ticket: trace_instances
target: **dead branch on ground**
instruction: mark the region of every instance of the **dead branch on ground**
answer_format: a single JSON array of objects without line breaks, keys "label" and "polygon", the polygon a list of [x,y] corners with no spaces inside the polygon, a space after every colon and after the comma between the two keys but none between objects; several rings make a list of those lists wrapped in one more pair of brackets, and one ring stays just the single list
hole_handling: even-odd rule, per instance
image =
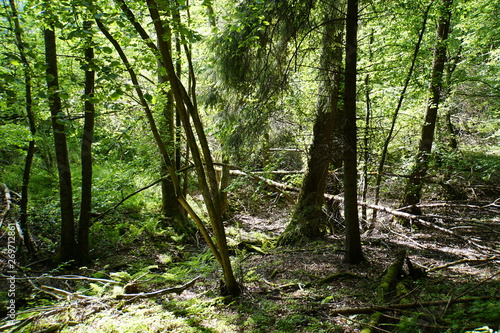
[{"label": "dead branch on ground", "polygon": [[500,299],[500,295],[496,296],[490,296],[474,297],[459,299],[457,299],[450,303],[450,300],[446,300],[423,302],[419,302],[404,304],[395,304],[384,306],[374,306],[353,308],[349,308],[333,309],[331,313],[333,315],[342,315],[365,314],[370,314],[375,312],[394,311],[399,311],[409,309],[413,309],[421,307],[429,307],[440,306],[448,304],[471,303],[480,300]]},{"label": "dead branch on ground", "polygon": [[155,291],[146,293],[124,294],[117,295],[114,299],[139,299],[152,298],[162,296],[166,294],[173,293],[180,294],[187,289],[192,287],[201,277],[197,277],[189,282],[181,286],[177,287],[168,288]]},{"label": "dead branch on ground", "polygon": [[500,256],[496,255],[487,258],[479,259],[471,259],[465,258],[467,259],[462,259],[452,262],[439,266],[428,269],[427,272],[432,272],[436,271],[453,266],[468,263],[477,263],[477,264],[481,263],[492,262],[490,261],[500,260]]}]

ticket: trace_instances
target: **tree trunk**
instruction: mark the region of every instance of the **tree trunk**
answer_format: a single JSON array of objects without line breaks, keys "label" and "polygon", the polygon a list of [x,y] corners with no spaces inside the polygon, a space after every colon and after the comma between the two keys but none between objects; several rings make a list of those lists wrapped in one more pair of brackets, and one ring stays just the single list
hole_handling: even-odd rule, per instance
[{"label": "tree trunk", "polygon": [[[362,201],[366,202],[367,197],[368,193],[368,186],[369,180],[368,173],[368,169],[370,157],[370,153],[369,149],[371,128],[371,108],[370,85],[370,74],[368,73],[365,77],[365,100],[366,106],[365,121],[365,125],[363,143],[364,148],[363,153],[363,172]],[[374,32],[372,28],[370,35],[369,48],[369,61],[371,62],[373,59],[373,54],[372,45],[374,41]],[[362,208],[362,219],[363,223],[367,224],[367,209],[364,205]]]},{"label": "tree trunk", "polygon": [[[195,229],[193,224],[187,218],[186,213],[182,206],[177,199],[175,188],[171,177],[167,177],[168,171],[165,165],[162,161],[162,204],[162,213],[165,218],[169,220],[168,225],[172,227],[177,233],[187,235],[192,233]],[[172,90],[169,88],[165,93],[166,102],[163,111],[165,122],[164,136],[166,139],[165,145],[169,152],[170,156],[173,156],[175,170],[179,170],[181,153],[180,148],[180,133],[178,133],[178,115]],[[158,39],[166,38],[166,42],[172,51],[172,32],[170,28],[166,27],[167,37],[157,36]],[[158,78],[160,85],[167,84],[169,79],[166,75],[160,74]],[[176,71],[180,76],[182,62],[178,61]],[[163,71],[163,64],[159,60],[159,72]],[[158,40],[157,42],[158,46],[161,42]]]},{"label": "tree trunk", "polygon": [[[223,272],[225,285],[222,292],[233,296],[237,296],[241,293],[241,289],[236,280],[231,265],[225,232],[222,220],[220,208],[220,193],[215,170],[207,139],[205,135],[202,123],[200,119],[196,105],[195,95],[193,94],[195,85],[194,78],[194,73],[190,59],[189,52],[187,52],[191,83],[190,91],[193,99],[191,99],[184,86],[176,74],[171,53],[166,42],[159,38],[162,58],[170,83],[181,119],[192,156],[198,180],[213,229],[215,236],[219,258]],[[157,3],[153,0],[147,0],[148,8],[155,27],[157,35],[164,36],[165,32],[164,26],[159,13]],[[192,127],[194,125],[195,132]]]},{"label": "tree trunk", "polygon": [[23,231],[23,240],[29,256],[33,258],[36,256],[36,251],[32,241],[28,225],[28,194],[30,177],[31,173],[31,169],[35,148],[35,140],[36,130],[35,119],[32,108],[32,79],[28,60],[25,53],[21,32],[22,32],[19,21],[16,5],[14,0],[9,0],[15,30],[16,42],[23,65],[25,80],[25,89],[26,113],[28,118],[29,126],[32,137],[29,143],[25,160],[25,164],[23,172],[23,179],[21,192],[20,213],[20,225]]},{"label": "tree trunk", "polygon": [[439,105],[443,88],[443,75],[446,59],[447,45],[451,16],[451,10],[452,0],[441,0],[441,4],[438,24],[436,34],[436,44],[434,50],[434,57],[429,88],[429,98],[427,103],[418,151],[414,167],[406,186],[402,206],[413,206],[410,210],[412,214],[419,215],[421,214],[420,208],[414,206],[420,202],[423,184],[423,179],[427,174],[429,158],[432,149]]},{"label": "tree trunk", "polygon": [[[235,278],[230,261],[225,232],[220,215],[219,190],[207,140],[204,135],[203,128],[193,102],[189,97],[187,92],[177,76],[168,44],[162,39],[158,39],[160,52],[168,77],[187,138],[193,157],[200,185],[202,187],[204,199],[216,239],[216,243],[214,243],[203,222],[188,203],[183,195],[173,161],[166,148],[159,133],[151,111],[137,80],[137,76],[121,47],[98,18],[95,18],[99,28],[116,49],[129,73],[140,101],[143,107],[153,135],[174,185],[177,198],[179,202],[195,222],[216,259],[222,266],[224,277],[224,292],[234,296],[241,295],[241,289]],[[165,37],[165,30],[159,13],[157,4],[152,0],[148,0],[148,7],[157,35]],[[210,189],[206,177],[204,166],[197,143],[198,138],[204,153],[203,157],[210,175]],[[140,33],[150,47],[156,50],[156,46],[151,42],[145,31],[141,28]],[[197,132],[199,137],[195,137],[191,124],[191,117]]]},{"label": "tree trunk", "polygon": [[324,235],[327,229],[327,218],[323,211],[324,199],[324,194],[326,186],[329,166],[333,159],[337,161],[341,159],[340,154],[334,152],[341,151],[339,140],[335,141],[339,133],[339,114],[338,110],[339,90],[341,78],[343,29],[344,25],[341,15],[341,1],[332,0],[324,5],[324,23],[322,43],[322,51],[320,62],[318,97],[316,108],[316,117],[313,130],[313,140],[309,154],[308,169],[302,183],[298,201],[289,224],[278,240],[279,244],[292,244]]},{"label": "tree trunk", "polygon": [[357,199],[357,159],[356,96],[357,49],[358,7],[358,0],[348,0],[347,5],[346,34],[345,75],[344,108],[344,126],[343,130],[344,136],[344,212],[346,231],[346,242],[345,261],[352,264],[358,264],[364,260],[361,246],[359,225],[359,221]]},{"label": "tree trunk", "polygon": [[[175,231],[181,234],[185,234],[189,233],[193,230],[193,226],[187,218],[185,210],[179,202],[177,198],[177,192],[174,182],[171,177],[167,177],[170,173],[164,156],[161,160],[160,172],[162,177],[161,183],[162,199],[162,213],[165,219],[169,220],[167,225],[173,227]],[[177,130],[179,128],[178,117],[172,90],[164,90],[164,97],[165,99],[163,108],[164,124],[159,128],[163,129],[161,134],[165,140],[162,144],[167,150],[168,155],[172,160],[172,165],[174,172],[180,168],[180,136]],[[159,50],[142,26],[136,19],[134,14],[123,0],[116,0],[124,14],[151,50],[157,54]],[[165,36],[157,36],[157,45],[161,43],[160,39],[166,38],[165,42],[171,51],[172,35],[171,29],[165,29]],[[158,74],[158,83],[161,85],[168,82],[168,78],[163,74]],[[158,73],[162,72],[163,65],[162,61],[158,61]],[[180,71],[180,61],[178,64],[178,74]]]},{"label": "tree trunk", "polygon": [[78,251],[77,244],[75,240],[75,230],[72,193],[71,173],[69,161],[65,129],[64,120],[61,116],[63,113],[61,99],[59,95],[60,87],[59,89],[56,44],[56,38],[54,28],[52,27],[44,30],[46,65],[46,78],[48,90],[48,99],[52,122],[55,150],[59,180],[60,205],[61,215],[61,229],[59,251],[55,260],[63,262],[74,259],[78,259]]},{"label": "tree trunk", "polygon": [[220,209],[223,220],[228,218],[228,194],[226,190],[230,184],[230,175],[229,158],[225,153],[222,158],[223,163],[220,182],[220,198],[221,196],[220,202],[221,207]]},{"label": "tree trunk", "polygon": [[[445,79],[446,86],[443,93],[443,98],[447,98],[450,94],[451,89],[452,85],[452,78],[455,71],[461,58],[462,48],[461,44],[456,55],[450,59],[448,66],[446,66],[446,81]],[[458,133],[452,121],[451,116],[451,111],[456,111],[455,108],[448,107],[446,111],[445,116],[446,127],[448,132],[449,138],[448,146],[453,150],[458,149],[458,143],[457,136],[458,138]]]},{"label": "tree trunk", "polygon": [[[390,130],[384,142],[380,159],[377,171],[375,190],[375,205],[379,204],[380,190],[383,172],[388,151],[388,147],[392,139],[398,115],[405,97],[408,86],[412,77],[420,47],[427,25],[428,14],[434,1],[435,0],[431,0],[430,4],[428,5],[424,14],[422,26],[413,54],[412,61],[407,75],[395,110],[392,119]],[[375,221],[377,215],[377,211],[373,210],[372,220]]]},{"label": "tree trunk", "polygon": [[[94,59],[94,50],[92,46],[92,36],[87,39],[87,46],[85,50],[85,87],[84,92],[85,96],[84,109],[84,123],[81,147],[81,183],[81,204],[78,228],[78,243],[80,251],[80,264],[88,264],[90,260],[89,253],[89,231],[91,215],[92,191],[92,176],[93,172],[92,157],[92,147],[94,131],[95,115],[95,107],[90,99],[94,97],[95,83],[95,72],[92,68]],[[89,31],[91,36],[92,21],[84,21],[84,29]]]}]

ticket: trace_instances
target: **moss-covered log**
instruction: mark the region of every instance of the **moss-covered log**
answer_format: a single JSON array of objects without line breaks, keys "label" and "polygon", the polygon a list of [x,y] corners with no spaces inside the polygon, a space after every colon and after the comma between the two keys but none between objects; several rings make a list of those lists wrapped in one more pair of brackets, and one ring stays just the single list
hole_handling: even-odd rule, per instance
[{"label": "moss-covered log", "polygon": [[[378,304],[384,304],[388,302],[397,286],[398,282],[398,278],[402,275],[403,271],[403,267],[405,260],[406,255],[406,251],[403,250],[397,253],[396,258],[392,263],[387,269],[377,289],[377,293],[376,297]],[[377,326],[383,318],[382,313],[383,312],[377,311],[372,314],[370,321],[367,326],[360,333],[368,333],[372,332],[372,328]]]}]

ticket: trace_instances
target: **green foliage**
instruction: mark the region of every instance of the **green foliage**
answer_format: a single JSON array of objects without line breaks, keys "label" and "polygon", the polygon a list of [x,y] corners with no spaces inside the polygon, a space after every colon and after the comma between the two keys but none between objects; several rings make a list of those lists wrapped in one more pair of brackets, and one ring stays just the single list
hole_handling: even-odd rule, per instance
[{"label": "green foliage", "polygon": [[0,150],[4,149],[9,148],[19,149],[26,146],[27,142],[31,141],[33,139],[31,134],[28,128],[24,126],[13,124],[5,124],[0,126],[0,131],[2,134],[2,140],[0,140]]}]

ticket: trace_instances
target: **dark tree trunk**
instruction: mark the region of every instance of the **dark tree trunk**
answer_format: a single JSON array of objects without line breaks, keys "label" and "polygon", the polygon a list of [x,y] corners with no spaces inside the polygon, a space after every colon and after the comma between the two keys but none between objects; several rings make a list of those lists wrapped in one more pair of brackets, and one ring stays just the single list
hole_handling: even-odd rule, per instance
[{"label": "dark tree trunk", "polygon": [[28,206],[29,184],[31,172],[31,168],[35,149],[35,140],[36,130],[35,119],[32,108],[32,79],[28,60],[25,53],[21,32],[17,10],[14,0],[9,0],[15,30],[16,42],[24,68],[25,84],[25,91],[26,113],[28,118],[29,126],[32,138],[28,146],[23,173],[23,179],[21,192],[20,213],[20,223],[23,233],[23,240],[29,256],[33,258],[36,256],[36,251],[31,236],[28,225]]},{"label": "dark tree trunk", "polygon": [[332,162],[336,163],[342,157],[337,152],[341,151],[339,140],[335,141],[339,133],[339,118],[338,105],[342,63],[343,20],[341,16],[340,1],[333,0],[325,4],[324,15],[324,23],[322,45],[322,52],[320,63],[318,98],[316,108],[316,117],[313,129],[313,141],[310,149],[307,172],[302,183],[298,201],[289,224],[278,240],[280,244],[291,244],[323,236],[327,229],[327,218],[323,211],[324,197],[329,167]]},{"label": "dark tree trunk", "polygon": [[[95,118],[95,109],[94,105],[90,99],[94,97],[95,83],[95,72],[92,68],[92,63],[94,59],[94,50],[91,44],[93,39],[90,37],[87,42],[88,44],[85,50],[85,82],[84,123],[82,140],[81,145],[81,160],[82,166],[81,204],[78,233],[78,242],[80,250],[80,264],[86,264],[90,261],[89,252],[89,231],[91,215],[92,191],[92,148]],[[90,32],[92,25],[92,21],[84,21],[84,29]]]},{"label": "dark tree trunk", "polygon": [[431,76],[431,80],[429,86],[429,97],[426,107],[424,121],[422,129],[418,152],[416,156],[415,165],[406,185],[402,206],[410,206],[410,213],[417,215],[421,214],[421,210],[414,205],[419,203],[421,198],[423,183],[423,179],[427,174],[429,158],[432,148],[434,137],[438,110],[441,99],[441,95],[443,88],[443,75],[446,59],[447,46],[446,43],[448,37],[451,17],[451,10],[452,0],[441,0],[439,19],[436,32],[436,44],[434,50],[434,57]]},{"label": "dark tree trunk", "polygon": [[46,78],[48,90],[48,99],[51,116],[54,140],[55,151],[59,178],[59,184],[61,219],[61,235],[59,249],[56,260],[61,262],[78,259],[78,248],[75,239],[75,225],[73,207],[71,173],[69,161],[65,129],[64,120],[61,116],[63,113],[61,99],[59,95],[58,69],[57,65],[56,42],[55,30],[52,27],[44,30],[45,49],[46,61]]},{"label": "dark tree trunk", "polygon": [[344,106],[344,196],[344,213],[346,229],[346,242],[345,261],[352,264],[357,264],[364,260],[361,246],[359,224],[357,197],[357,159],[356,96],[357,53],[358,4],[358,0],[348,0],[347,5],[346,34],[345,77]]}]

